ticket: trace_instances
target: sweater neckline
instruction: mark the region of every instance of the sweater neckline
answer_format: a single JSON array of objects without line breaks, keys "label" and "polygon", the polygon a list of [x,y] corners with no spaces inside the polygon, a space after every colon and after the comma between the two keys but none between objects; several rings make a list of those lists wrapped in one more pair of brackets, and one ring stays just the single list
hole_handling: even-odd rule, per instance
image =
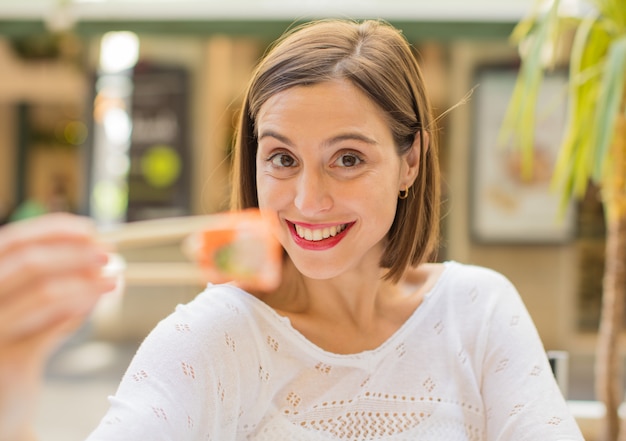
[{"label": "sweater neckline", "polygon": [[416,324],[420,321],[431,307],[434,298],[436,298],[441,286],[449,278],[449,274],[454,261],[443,261],[444,269],[430,290],[425,294],[422,302],[411,314],[403,324],[385,341],[375,348],[355,353],[343,354],[327,351],[311,341],[295,328],[288,317],[281,315],[260,299],[244,290],[233,285],[227,285],[245,296],[250,304],[272,325],[282,330],[284,335],[291,339],[301,350],[321,360],[325,359],[334,363],[347,363],[380,357],[388,351],[393,349],[406,333]]}]

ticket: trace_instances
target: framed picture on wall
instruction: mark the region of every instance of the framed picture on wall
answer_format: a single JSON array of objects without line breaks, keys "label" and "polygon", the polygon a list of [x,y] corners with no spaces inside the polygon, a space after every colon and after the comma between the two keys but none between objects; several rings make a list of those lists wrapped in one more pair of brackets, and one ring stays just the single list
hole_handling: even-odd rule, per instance
[{"label": "framed picture on wall", "polygon": [[530,179],[522,178],[520,150],[511,145],[501,145],[499,138],[505,113],[512,94],[517,75],[517,68],[484,66],[477,69],[475,73],[477,87],[473,97],[473,141],[472,145],[470,222],[471,234],[474,241],[485,243],[558,243],[567,241],[573,237],[575,226],[572,206],[562,216],[560,194],[551,188],[551,179],[564,131],[567,107],[567,77],[565,72],[554,72],[545,77],[538,95],[535,122],[533,173]]}]

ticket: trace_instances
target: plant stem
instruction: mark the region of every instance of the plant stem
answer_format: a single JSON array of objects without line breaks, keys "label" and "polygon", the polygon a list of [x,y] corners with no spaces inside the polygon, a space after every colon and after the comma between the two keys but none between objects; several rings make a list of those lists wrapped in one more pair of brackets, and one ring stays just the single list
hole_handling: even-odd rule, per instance
[{"label": "plant stem", "polygon": [[599,400],[605,404],[606,412],[601,440],[609,441],[626,440],[626,428],[622,427],[621,434],[618,410],[623,398],[622,389],[622,361],[619,345],[619,338],[623,328],[626,291],[626,188],[624,184],[624,172],[626,164],[626,122],[624,116],[619,115],[613,140],[610,179],[605,182],[603,198],[607,228],[605,267],[603,281],[602,309],[596,357],[596,393]]}]

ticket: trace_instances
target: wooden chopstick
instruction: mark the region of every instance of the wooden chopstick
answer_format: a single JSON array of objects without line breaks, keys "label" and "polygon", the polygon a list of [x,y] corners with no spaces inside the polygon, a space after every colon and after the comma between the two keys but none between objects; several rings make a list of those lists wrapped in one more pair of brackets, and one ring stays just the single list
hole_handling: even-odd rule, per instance
[{"label": "wooden chopstick", "polygon": [[121,249],[155,245],[180,241],[192,234],[200,231],[210,225],[215,215],[194,215],[150,220],[138,221],[123,223],[109,229],[100,230],[98,234],[100,240],[106,243],[111,244],[117,249]]}]

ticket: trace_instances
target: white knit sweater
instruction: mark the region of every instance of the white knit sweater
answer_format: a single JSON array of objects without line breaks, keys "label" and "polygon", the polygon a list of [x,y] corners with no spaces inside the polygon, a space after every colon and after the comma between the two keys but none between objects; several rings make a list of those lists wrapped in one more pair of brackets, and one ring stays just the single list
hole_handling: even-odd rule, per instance
[{"label": "white knit sweater", "polygon": [[331,354],[314,345],[262,301],[230,285],[209,286],[206,291],[162,321],[141,345],[115,396],[110,398],[111,408],[88,441],[186,440],[219,441],[252,440],[258,441],[403,440],[438,441],[475,440],[583,440],[556,385],[538,334],[515,288],[503,276],[483,268],[448,262],[439,281],[404,325],[378,349],[350,355]]}]

